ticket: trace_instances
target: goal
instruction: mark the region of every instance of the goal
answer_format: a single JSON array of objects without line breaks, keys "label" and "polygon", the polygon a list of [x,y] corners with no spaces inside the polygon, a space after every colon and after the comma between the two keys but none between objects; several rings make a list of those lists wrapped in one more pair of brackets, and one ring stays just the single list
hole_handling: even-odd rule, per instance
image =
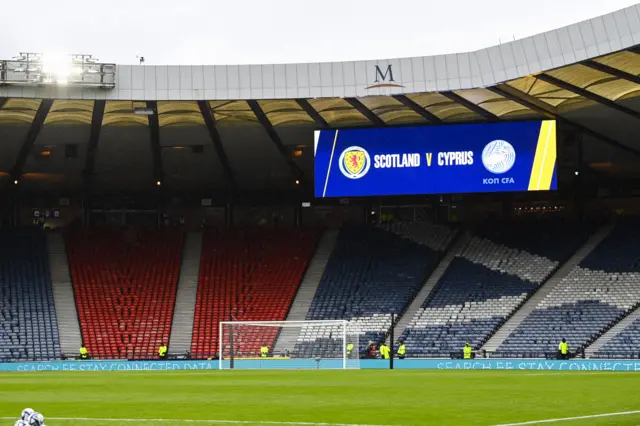
[{"label": "goal", "polygon": [[220,322],[218,346],[219,369],[360,369],[360,353],[364,349],[361,344],[362,333],[356,325],[344,320],[309,320],[307,321],[238,321]]}]

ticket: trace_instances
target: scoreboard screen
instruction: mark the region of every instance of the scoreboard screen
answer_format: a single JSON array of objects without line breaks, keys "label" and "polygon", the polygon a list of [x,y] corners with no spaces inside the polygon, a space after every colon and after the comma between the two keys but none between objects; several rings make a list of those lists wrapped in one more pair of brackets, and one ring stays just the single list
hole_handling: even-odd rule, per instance
[{"label": "scoreboard screen", "polygon": [[410,127],[324,130],[316,131],[314,140],[315,194],[317,198],[334,197],[499,192],[557,190],[556,163],[556,122],[552,120],[536,121]]}]

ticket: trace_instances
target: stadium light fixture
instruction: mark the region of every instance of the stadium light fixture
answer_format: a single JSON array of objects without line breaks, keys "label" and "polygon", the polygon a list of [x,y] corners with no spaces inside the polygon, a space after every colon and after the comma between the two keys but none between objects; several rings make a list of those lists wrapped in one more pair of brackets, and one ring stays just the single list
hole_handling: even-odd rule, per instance
[{"label": "stadium light fixture", "polygon": [[14,185],[18,185],[19,181],[17,179],[15,180],[14,181]]},{"label": "stadium light fixture", "polygon": [[162,184],[162,183],[159,179],[156,183],[156,184],[159,188]]},{"label": "stadium light fixture", "polygon": [[297,179],[295,182],[296,185],[299,185],[300,183],[299,179],[298,181]]},{"label": "stadium light fixture", "polygon": [[53,52],[44,54],[38,53],[21,53],[17,56],[8,60],[0,60],[0,85],[30,86],[57,85],[63,85],[104,88],[109,89],[115,87],[115,82],[116,64],[100,63],[89,54],[62,54]]}]

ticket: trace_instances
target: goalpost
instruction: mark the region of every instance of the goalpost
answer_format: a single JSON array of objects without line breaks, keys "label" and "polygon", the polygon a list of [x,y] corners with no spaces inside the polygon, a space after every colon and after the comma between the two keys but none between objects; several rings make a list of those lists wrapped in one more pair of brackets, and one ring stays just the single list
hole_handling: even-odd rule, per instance
[{"label": "goalpost", "polygon": [[[264,368],[281,369],[360,369],[360,355],[363,350],[361,343],[362,334],[359,328],[345,320],[307,320],[305,321],[232,321],[220,322],[218,346],[219,369],[259,369]],[[264,348],[269,352],[263,354]]]}]

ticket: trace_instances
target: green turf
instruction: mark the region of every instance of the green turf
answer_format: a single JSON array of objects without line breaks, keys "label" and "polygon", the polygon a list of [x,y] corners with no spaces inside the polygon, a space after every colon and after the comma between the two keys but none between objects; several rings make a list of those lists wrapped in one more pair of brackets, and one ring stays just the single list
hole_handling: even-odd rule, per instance
[{"label": "green turf", "polygon": [[[284,371],[94,372],[0,373],[0,417],[17,416],[24,407],[31,407],[41,412],[47,417],[64,417],[227,420],[361,424],[428,425],[489,425],[555,418],[640,410],[639,375],[634,373],[522,372],[362,370],[358,371]],[[625,416],[554,423],[562,425],[640,425],[640,415]],[[132,425],[137,423],[81,421],[75,424],[96,426]],[[68,420],[48,420],[47,426],[74,424]],[[139,424],[188,425],[184,422],[146,423]],[[13,425],[12,421],[5,419],[0,424]]]}]

